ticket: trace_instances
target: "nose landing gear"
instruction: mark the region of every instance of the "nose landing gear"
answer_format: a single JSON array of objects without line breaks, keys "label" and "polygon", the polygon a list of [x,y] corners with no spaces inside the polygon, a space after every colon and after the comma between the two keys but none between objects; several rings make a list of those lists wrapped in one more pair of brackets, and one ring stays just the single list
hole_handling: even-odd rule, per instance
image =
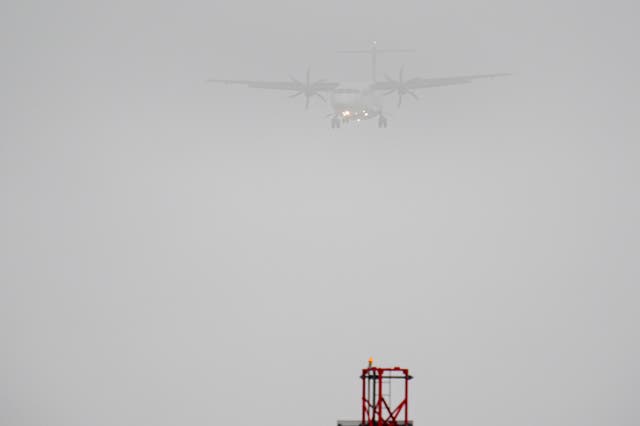
[{"label": "nose landing gear", "polygon": [[380,114],[378,121],[378,127],[381,128],[386,128],[388,124],[387,119],[387,118],[381,115]]},{"label": "nose landing gear", "polygon": [[340,128],[341,126],[341,122],[339,118],[335,117],[331,119],[331,127],[334,128]]}]

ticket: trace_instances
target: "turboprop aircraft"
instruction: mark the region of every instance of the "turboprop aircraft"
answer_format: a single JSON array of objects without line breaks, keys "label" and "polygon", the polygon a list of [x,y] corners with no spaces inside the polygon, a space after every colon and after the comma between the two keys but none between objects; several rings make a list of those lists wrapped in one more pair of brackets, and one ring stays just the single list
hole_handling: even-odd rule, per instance
[{"label": "turboprop aircraft", "polygon": [[369,54],[371,59],[371,80],[359,83],[334,82],[323,79],[312,81],[309,67],[306,72],[306,78],[302,81],[290,76],[289,80],[279,81],[251,80],[211,79],[206,81],[228,84],[238,84],[251,88],[294,92],[288,97],[295,98],[303,95],[305,99],[305,109],[308,109],[312,98],[316,97],[329,104],[332,112],[326,116],[331,119],[331,128],[340,128],[342,124],[355,123],[376,119],[380,128],[387,128],[389,115],[385,113],[383,99],[386,95],[397,94],[397,107],[401,106],[404,96],[408,95],[416,100],[420,99],[415,91],[436,87],[471,83],[473,80],[492,78],[509,75],[508,73],[480,74],[433,78],[416,77],[408,79],[404,79],[404,67],[401,67],[397,79],[392,78],[388,74],[384,74],[384,80],[378,80],[377,75],[377,59],[379,54],[392,53],[413,52],[413,50],[401,49],[379,49],[375,41],[369,50],[349,50],[337,52],[345,54]]}]

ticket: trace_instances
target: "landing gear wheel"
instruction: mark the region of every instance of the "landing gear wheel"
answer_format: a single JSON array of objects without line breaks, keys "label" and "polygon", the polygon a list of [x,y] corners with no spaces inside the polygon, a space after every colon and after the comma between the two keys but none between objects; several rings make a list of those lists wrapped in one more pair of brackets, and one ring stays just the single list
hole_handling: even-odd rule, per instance
[{"label": "landing gear wheel", "polygon": [[341,124],[339,119],[337,118],[333,118],[331,121],[331,127],[334,128],[340,128],[340,124]]},{"label": "landing gear wheel", "polygon": [[380,116],[378,122],[378,127],[381,128],[386,128],[388,123],[386,118],[382,116]]}]

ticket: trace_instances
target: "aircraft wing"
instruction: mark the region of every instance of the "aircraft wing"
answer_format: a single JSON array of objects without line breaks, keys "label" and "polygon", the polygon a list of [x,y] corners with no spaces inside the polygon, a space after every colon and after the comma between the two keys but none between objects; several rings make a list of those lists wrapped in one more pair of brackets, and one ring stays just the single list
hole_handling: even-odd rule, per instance
[{"label": "aircraft wing", "polygon": [[[403,87],[409,90],[423,89],[428,88],[455,85],[466,84],[478,79],[485,79],[511,75],[507,73],[497,73],[495,74],[485,74],[435,78],[424,78],[418,77],[407,80],[401,83]],[[374,83],[373,88],[377,90],[392,90],[398,88],[399,82],[387,77],[387,81],[381,81]]]},{"label": "aircraft wing", "polygon": [[[250,80],[233,80],[213,79],[209,79],[208,82],[214,82],[226,84],[230,84],[243,85],[250,88],[266,89],[271,90],[296,91],[297,92],[305,89],[305,84],[296,80],[284,81],[272,81]],[[334,89],[339,86],[340,83],[324,81],[323,80],[312,83],[314,91],[329,91]]]}]

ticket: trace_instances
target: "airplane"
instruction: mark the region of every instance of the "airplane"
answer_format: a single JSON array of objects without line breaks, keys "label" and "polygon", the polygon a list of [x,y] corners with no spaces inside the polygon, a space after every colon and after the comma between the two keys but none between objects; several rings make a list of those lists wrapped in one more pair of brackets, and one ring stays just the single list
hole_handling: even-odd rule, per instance
[{"label": "airplane", "polygon": [[377,77],[377,56],[382,53],[394,53],[411,52],[415,50],[403,49],[379,49],[375,40],[369,50],[343,50],[336,53],[351,54],[368,54],[371,58],[371,81],[360,83],[344,83],[328,81],[324,79],[312,81],[310,68],[307,68],[305,81],[301,81],[292,76],[286,81],[211,79],[206,81],[211,82],[242,85],[251,88],[294,92],[288,97],[293,98],[305,96],[305,109],[308,109],[312,98],[316,97],[327,103],[327,95],[332,112],[326,117],[331,118],[331,128],[340,128],[341,124],[356,123],[377,118],[379,128],[386,128],[388,124],[388,114],[384,112],[383,97],[397,92],[397,107],[401,106],[404,96],[408,95],[416,100],[420,99],[414,91],[429,88],[470,83],[474,80],[492,78],[510,75],[509,73],[482,74],[435,78],[427,78],[417,77],[409,79],[404,79],[404,67],[401,67],[397,79],[391,78],[388,74],[384,74],[385,80],[379,81]]}]

